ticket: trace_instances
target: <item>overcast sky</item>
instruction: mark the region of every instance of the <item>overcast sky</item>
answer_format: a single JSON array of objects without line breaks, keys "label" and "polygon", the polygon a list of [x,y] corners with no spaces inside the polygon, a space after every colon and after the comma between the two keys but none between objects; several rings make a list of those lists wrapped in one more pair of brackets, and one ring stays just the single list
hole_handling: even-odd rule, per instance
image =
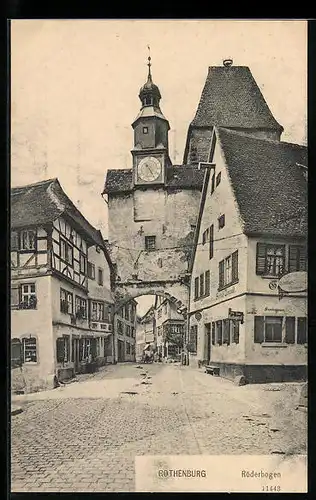
[{"label": "overcast sky", "polygon": [[283,140],[306,144],[307,84],[307,25],[305,21],[129,20],[13,20],[11,32],[11,72],[12,146],[11,185],[20,185],[57,176],[66,192],[87,218],[107,236],[107,207],[101,197],[106,171],[110,168],[129,168],[132,164],[130,151],[133,145],[133,133],[131,125],[140,108],[138,93],[147,76],[147,44],[151,47],[153,81],[159,86],[162,95],[161,108],[170,123],[170,156],[174,163],[181,164],[188,126],[195,113],[208,70],[208,66],[221,65],[224,58],[232,57],[235,65],[248,65],[277,121],[284,126]]}]

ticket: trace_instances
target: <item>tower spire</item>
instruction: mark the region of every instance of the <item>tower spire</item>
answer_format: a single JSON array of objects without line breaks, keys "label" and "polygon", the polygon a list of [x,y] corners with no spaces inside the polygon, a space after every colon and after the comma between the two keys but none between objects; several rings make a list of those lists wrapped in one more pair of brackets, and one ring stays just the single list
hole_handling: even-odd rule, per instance
[{"label": "tower spire", "polygon": [[148,68],[148,81],[150,82],[152,81],[151,68],[151,58],[150,51],[150,47],[149,45],[147,46],[149,55],[148,56],[148,64],[147,62]]}]

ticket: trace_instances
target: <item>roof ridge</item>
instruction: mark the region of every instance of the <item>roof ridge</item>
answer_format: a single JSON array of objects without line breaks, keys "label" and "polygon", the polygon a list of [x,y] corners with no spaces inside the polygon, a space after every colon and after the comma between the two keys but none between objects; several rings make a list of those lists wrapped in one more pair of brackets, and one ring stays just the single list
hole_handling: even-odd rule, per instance
[{"label": "roof ridge", "polygon": [[303,149],[307,149],[306,145],[299,144],[286,141],[279,140],[261,137],[254,136],[254,135],[250,133],[244,132],[227,127],[221,127],[217,126],[213,127],[219,131],[220,133],[223,129],[223,131],[233,135],[245,137],[249,138],[255,141],[257,141],[276,144],[279,145],[295,146]]},{"label": "roof ridge", "polygon": [[56,176],[55,178],[51,178],[46,180],[40,181],[34,183],[11,187],[11,192],[15,190],[27,189],[28,188],[43,185],[47,183],[48,184],[50,184],[57,180],[58,182],[58,178]]}]

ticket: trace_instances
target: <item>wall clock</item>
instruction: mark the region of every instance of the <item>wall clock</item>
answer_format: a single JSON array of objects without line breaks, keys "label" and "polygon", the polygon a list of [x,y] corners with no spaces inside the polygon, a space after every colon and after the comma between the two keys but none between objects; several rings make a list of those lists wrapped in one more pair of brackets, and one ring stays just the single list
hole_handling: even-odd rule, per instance
[{"label": "wall clock", "polygon": [[161,162],[157,158],[153,157],[146,157],[141,160],[138,165],[137,169],[138,177],[142,180],[148,182],[152,182],[158,179],[161,175],[162,167]]}]

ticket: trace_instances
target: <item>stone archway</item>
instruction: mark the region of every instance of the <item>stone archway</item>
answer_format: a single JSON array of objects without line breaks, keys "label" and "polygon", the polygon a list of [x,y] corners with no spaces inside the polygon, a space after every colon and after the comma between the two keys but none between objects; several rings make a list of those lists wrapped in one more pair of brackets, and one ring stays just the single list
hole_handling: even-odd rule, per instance
[{"label": "stone archway", "polygon": [[164,297],[175,304],[184,316],[186,315],[188,307],[189,293],[189,289],[188,285],[182,283],[173,281],[155,282],[130,282],[124,283],[116,282],[114,290],[115,301],[114,312],[116,312],[132,299],[136,299],[138,297],[146,295],[156,295]]}]

